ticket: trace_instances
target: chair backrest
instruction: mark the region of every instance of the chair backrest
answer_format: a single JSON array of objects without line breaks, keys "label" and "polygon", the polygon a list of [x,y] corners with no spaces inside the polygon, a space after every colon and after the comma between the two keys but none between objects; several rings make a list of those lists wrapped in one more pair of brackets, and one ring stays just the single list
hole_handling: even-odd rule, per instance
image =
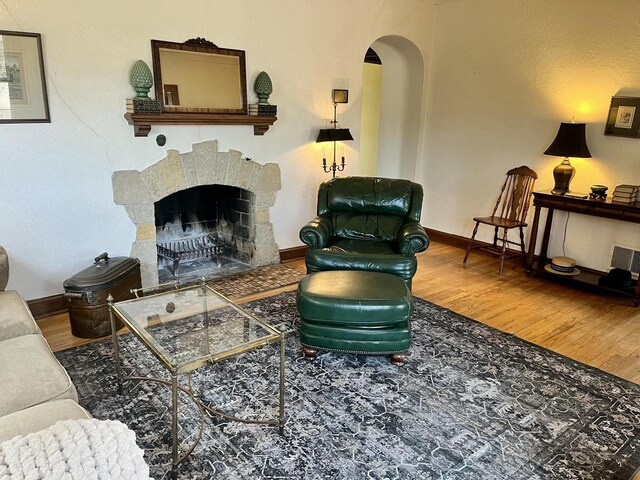
[{"label": "chair backrest", "polygon": [[492,217],[499,217],[506,218],[524,223],[530,203],[530,199],[537,176],[536,172],[526,166],[522,166],[508,170],[506,179],[503,185],[492,214]]},{"label": "chair backrest", "polygon": [[402,224],[408,217],[419,222],[422,208],[423,191],[420,185],[408,180],[373,177],[338,177],[320,184],[317,208],[318,215],[329,215],[333,224],[335,236],[346,238],[367,238],[391,241],[395,239]]}]

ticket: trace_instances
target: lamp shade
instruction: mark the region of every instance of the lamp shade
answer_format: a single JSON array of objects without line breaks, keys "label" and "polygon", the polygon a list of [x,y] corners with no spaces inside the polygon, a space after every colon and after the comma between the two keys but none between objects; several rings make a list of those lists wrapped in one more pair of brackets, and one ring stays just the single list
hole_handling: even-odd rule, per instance
[{"label": "lamp shade", "polygon": [[561,123],[561,124],[555,139],[544,153],[546,155],[563,157],[586,158],[592,157],[586,143],[586,124],[582,123]]},{"label": "lamp shade", "polygon": [[325,142],[331,142],[340,141],[353,140],[353,138],[349,131],[346,127],[345,129],[321,129],[316,140],[316,143]]}]

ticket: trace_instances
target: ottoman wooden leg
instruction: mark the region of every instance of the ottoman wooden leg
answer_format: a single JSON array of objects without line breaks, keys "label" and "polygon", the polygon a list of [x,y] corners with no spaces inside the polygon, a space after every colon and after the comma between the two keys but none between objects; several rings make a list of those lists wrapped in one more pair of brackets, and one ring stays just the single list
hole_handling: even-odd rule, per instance
[{"label": "ottoman wooden leg", "polygon": [[407,352],[401,352],[403,353],[398,353],[389,355],[390,362],[394,365],[401,366],[404,362],[407,356]]},{"label": "ottoman wooden leg", "polygon": [[311,360],[315,359],[319,352],[317,349],[314,349],[310,347],[303,346],[303,351],[304,357],[310,360]]}]

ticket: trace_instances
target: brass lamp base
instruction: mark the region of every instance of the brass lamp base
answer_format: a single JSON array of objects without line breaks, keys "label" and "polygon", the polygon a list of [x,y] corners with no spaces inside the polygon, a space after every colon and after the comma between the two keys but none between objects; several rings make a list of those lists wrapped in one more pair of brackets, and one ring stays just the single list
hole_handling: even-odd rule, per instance
[{"label": "brass lamp base", "polygon": [[563,195],[569,192],[569,185],[575,173],[575,168],[571,165],[568,157],[566,157],[559,165],[554,168],[553,173],[555,184],[551,194]]}]

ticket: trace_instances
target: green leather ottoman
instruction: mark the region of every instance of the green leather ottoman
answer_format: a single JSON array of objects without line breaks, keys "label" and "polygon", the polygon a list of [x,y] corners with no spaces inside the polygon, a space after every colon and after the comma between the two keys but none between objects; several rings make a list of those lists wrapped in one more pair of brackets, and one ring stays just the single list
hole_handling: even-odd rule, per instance
[{"label": "green leather ottoman", "polygon": [[407,354],[411,341],[410,319],[413,306],[411,293],[403,280],[397,276],[387,273],[352,270],[337,270],[312,273],[303,278],[298,287],[296,299],[298,311],[301,317],[300,336],[306,358],[313,358],[323,350],[363,354],[388,355],[394,364],[402,364]]}]

